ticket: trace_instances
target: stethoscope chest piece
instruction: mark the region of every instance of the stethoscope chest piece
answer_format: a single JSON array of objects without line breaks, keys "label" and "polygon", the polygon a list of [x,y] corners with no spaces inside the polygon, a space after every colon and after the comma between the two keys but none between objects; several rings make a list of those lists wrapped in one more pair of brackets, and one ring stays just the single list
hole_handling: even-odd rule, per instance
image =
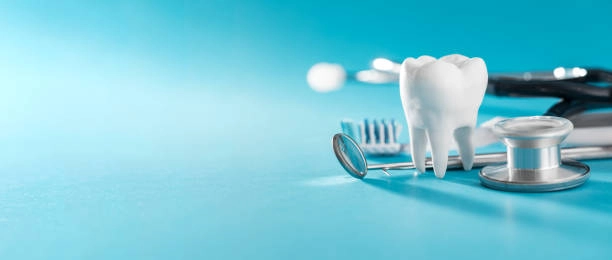
[{"label": "stethoscope chest piece", "polygon": [[560,144],[574,128],[569,120],[563,118],[546,116],[536,116],[534,117],[520,117],[501,121],[494,126],[493,131],[504,143],[507,147],[507,163],[502,165],[487,166],[482,169],[479,175],[482,185],[498,190],[522,192],[542,192],[562,190],[572,188],[583,184],[590,176],[590,170],[587,165],[573,160],[562,160],[560,152]]}]

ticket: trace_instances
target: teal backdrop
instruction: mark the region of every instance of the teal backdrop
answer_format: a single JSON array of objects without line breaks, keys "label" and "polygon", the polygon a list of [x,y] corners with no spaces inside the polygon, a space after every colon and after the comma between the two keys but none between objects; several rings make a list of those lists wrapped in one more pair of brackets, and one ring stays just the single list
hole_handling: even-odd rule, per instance
[{"label": "teal backdrop", "polygon": [[[559,66],[596,66],[612,68],[612,1],[409,1],[0,1],[0,259],[380,259],[384,258],[611,259],[612,215],[612,160],[591,161],[592,177],[584,186],[568,191],[536,194],[506,193],[480,187],[477,170],[449,172],[444,180],[436,179],[432,172],[417,176],[413,171],[395,171],[392,178],[373,172],[363,181],[354,180],[343,171],[332,152],[330,141],[342,118],[396,118],[405,124],[397,87],[349,84],[336,93],[320,94],[310,90],[305,80],[306,71],[318,61],[338,62],[350,69],[366,68],[370,60],[380,56],[396,59],[427,54],[435,56],[457,53],[484,58],[491,72],[549,69]],[[556,99],[485,98],[479,114],[479,123],[496,116],[541,115]],[[410,160],[404,156],[393,158],[374,158],[371,162]],[[503,146],[493,145],[478,152],[501,151]]]}]

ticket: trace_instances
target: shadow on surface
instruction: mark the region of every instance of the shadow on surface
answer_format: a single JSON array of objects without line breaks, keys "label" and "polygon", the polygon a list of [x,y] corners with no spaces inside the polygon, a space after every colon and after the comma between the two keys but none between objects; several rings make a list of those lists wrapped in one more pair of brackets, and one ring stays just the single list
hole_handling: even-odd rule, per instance
[{"label": "shadow on surface", "polygon": [[[564,236],[575,236],[577,231],[583,239],[587,239],[593,242],[601,242],[602,230],[612,227],[612,223],[605,224],[601,222],[602,218],[598,218],[594,223],[583,223],[578,226],[575,219],[564,215],[557,215],[555,211],[562,211],[564,208],[554,207],[551,212],[546,208],[548,203],[574,207],[580,209],[595,210],[608,214],[612,206],[607,200],[611,194],[612,183],[591,180],[581,187],[564,191],[544,193],[512,193],[488,189],[480,185],[478,177],[478,171],[465,172],[450,172],[444,180],[478,189],[485,189],[483,196],[471,197],[463,195],[459,192],[450,193],[437,189],[415,185],[409,181],[410,176],[402,176],[385,179],[364,179],[363,182],[376,188],[411,199],[418,200],[440,206],[459,212],[487,218],[504,223],[516,223],[530,228],[542,230]],[[585,236],[585,234],[593,234],[593,236]],[[491,195],[485,195],[490,191]],[[472,189],[466,189],[468,192]]]},{"label": "shadow on surface", "polygon": [[448,172],[444,179],[446,181],[467,186],[469,187],[478,188],[484,188],[480,183],[479,177],[478,174],[480,170],[479,168],[478,170],[474,170],[467,172],[465,172],[461,170],[456,171]]},{"label": "shadow on surface", "polygon": [[[603,181],[591,178],[584,184],[578,187],[572,189],[559,191],[538,193],[523,193],[509,192],[494,190],[489,191],[501,194],[507,196],[514,196],[541,201],[555,203],[566,206],[575,207],[581,209],[594,211],[608,214],[612,213],[612,203],[609,202],[612,197],[612,182]],[[479,170],[475,170],[468,172],[449,172],[443,180],[469,187],[487,189],[489,189],[481,185],[478,174]]]},{"label": "shadow on surface", "polygon": [[406,182],[407,177],[394,177],[386,180],[382,179],[367,179],[362,180],[369,185],[409,198],[426,201],[430,203],[450,208],[479,216],[483,216],[495,218],[498,217],[503,217],[504,213],[502,208],[494,204],[472,199],[468,197],[455,194],[452,194],[442,191],[415,185]]},{"label": "shadow on surface", "polygon": [[553,202],[564,205],[598,212],[608,214],[612,213],[612,203],[609,201],[612,196],[612,183],[603,181],[590,179],[583,185],[569,190],[546,193],[535,193],[526,195],[533,199]]}]

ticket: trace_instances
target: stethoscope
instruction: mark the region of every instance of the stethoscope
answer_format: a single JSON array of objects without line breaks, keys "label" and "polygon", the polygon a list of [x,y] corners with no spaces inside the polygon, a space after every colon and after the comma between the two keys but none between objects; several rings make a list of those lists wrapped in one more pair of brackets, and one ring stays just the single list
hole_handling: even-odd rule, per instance
[{"label": "stethoscope", "polygon": [[[570,119],[589,110],[612,107],[612,72],[600,69],[572,68],[559,67],[550,72],[535,72],[495,74],[490,75],[486,93],[499,96],[534,97],[557,97],[561,100],[549,108],[543,116],[523,117],[502,120],[493,127],[493,131],[507,147],[508,152],[476,155],[474,167],[483,167],[479,174],[480,181],[486,187],[508,191],[537,192],[561,190],[575,187],[584,183],[590,177],[590,169],[587,165],[576,160],[612,158],[612,146],[575,147],[561,149],[560,144],[574,127]],[[398,81],[399,64],[386,59],[374,59],[371,69],[348,73],[338,64],[321,63],[311,67],[306,79],[313,89],[323,92],[339,89],[347,80],[375,84],[391,83]],[[342,167],[353,177],[364,178],[368,170],[380,169],[384,172],[391,169],[413,169],[412,163],[394,163],[369,165],[363,152],[359,146],[349,135],[337,134],[332,139],[333,150]],[[461,160],[457,157],[449,157],[449,167],[461,167]],[[612,125],[611,119],[598,120],[597,125]]]}]

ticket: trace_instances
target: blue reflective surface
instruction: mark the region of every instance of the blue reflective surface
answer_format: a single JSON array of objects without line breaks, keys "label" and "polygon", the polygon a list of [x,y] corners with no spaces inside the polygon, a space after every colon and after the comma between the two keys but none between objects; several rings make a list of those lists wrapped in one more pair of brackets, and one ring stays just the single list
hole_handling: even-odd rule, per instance
[{"label": "blue reflective surface", "polygon": [[[370,59],[380,56],[399,59],[424,54],[437,56],[457,52],[486,59],[490,71],[517,71],[581,65],[611,67],[609,3],[605,1],[514,1],[510,3],[477,2],[379,2],[321,1],[294,3],[271,1],[226,2],[220,1],[193,2],[109,1],[99,4],[66,1],[52,2],[25,1],[0,3],[0,241],[0,259],[188,258],[221,259],[247,258],[282,259],[417,257],[428,258],[610,258],[609,231],[612,227],[612,160],[591,161],[592,177],[584,186],[568,191],[538,194],[503,193],[481,187],[476,172],[450,171],[442,181],[429,172],[417,177],[412,171],[396,172],[392,178],[372,171],[362,182],[347,175],[334,158],[330,141],[342,118],[395,118],[404,123],[397,87],[346,86],[343,90],[325,95],[312,92],[305,83],[305,71],[318,61],[340,62],[350,69],[364,68]],[[541,114],[555,99],[486,98],[481,109],[479,123],[498,115],[517,116]],[[502,146],[491,146],[480,152],[499,150]],[[378,158],[382,161],[407,160],[400,158]]]}]

